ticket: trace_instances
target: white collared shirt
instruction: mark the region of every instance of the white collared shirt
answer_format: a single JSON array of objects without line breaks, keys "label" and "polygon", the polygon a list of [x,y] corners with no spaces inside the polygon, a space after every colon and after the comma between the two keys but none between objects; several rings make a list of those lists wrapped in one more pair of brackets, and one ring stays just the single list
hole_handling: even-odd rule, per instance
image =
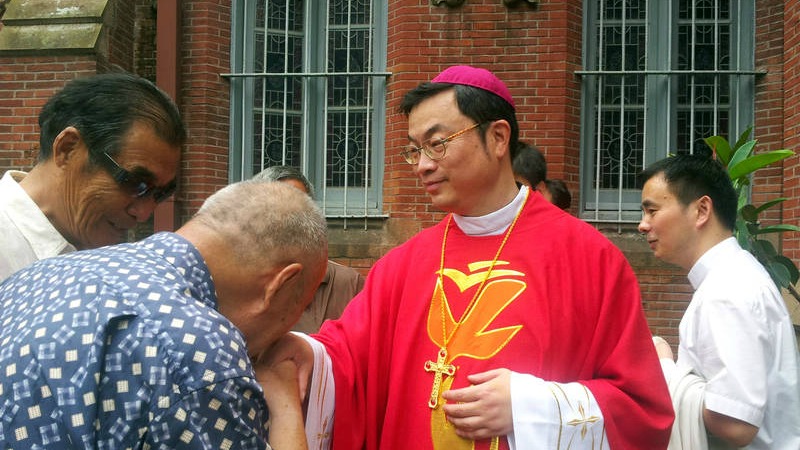
[{"label": "white collared shirt", "polygon": [[18,270],[38,260],[76,250],[54,227],[36,204],[18,183],[28,174],[20,171],[7,171],[0,181],[0,283]]},{"label": "white collared shirt", "polygon": [[793,326],[783,299],[766,271],[752,255],[741,248],[735,238],[731,237],[711,248],[694,265],[688,275],[695,293],[680,324],[680,340],[677,363],[678,368],[690,367],[705,380],[705,408],[738,419],[759,427],[759,432],[748,449],[800,449],[800,395],[798,351]]}]

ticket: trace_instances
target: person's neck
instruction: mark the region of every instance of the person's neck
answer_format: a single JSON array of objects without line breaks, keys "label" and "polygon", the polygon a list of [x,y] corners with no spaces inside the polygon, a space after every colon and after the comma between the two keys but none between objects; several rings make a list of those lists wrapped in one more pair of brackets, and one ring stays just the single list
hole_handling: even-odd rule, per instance
[{"label": "person's neck", "polygon": [[510,171],[509,174],[500,173],[497,175],[498,181],[483,192],[478,200],[468,205],[469,209],[459,210],[448,210],[454,214],[463,217],[483,217],[499,210],[507,206],[519,193],[519,186]]},{"label": "person's neck", "polygon": [[681,264],[685,270],[690,271],[701,257],[707,253],[711,249],[723,241],[733,236],[732,231],[728,230],[721,226],[716,226],[711,229],[706,230],[706,232],[701,234],[694,249],[691,260],[683,264]]},{"label": "person's neck", "polygon": [[53,209],[53,197],[58,189],[55,189],[54,182],[56,178],[50,167],[53,162],[47,161],[36,164],[19,183],[20,186],[45,214]]},{"label": "person's neck", "polygon": [[61,174],[55,167],[55,163],[51,160],[36,164],[19,183],[21,187],[47,218],[56,230],[69,242],[73,245],[77,241],[62,224],[60,218],[65,216],[64,210],[66,206],[64,200],[58,196],[64,194],[64,188],[61,178]]},{"label": "person's neck", "polygon": [[502,207],[490,213],[480,216],[461,216],[457,214],[453,213],[453,219],[461,230],[466,234],[472,236],[484,236],[495,235],[503,233],[514,219],[519,211],[523,206],[528,195],[529,187],[523,186],[516,193],[514,197]]}]

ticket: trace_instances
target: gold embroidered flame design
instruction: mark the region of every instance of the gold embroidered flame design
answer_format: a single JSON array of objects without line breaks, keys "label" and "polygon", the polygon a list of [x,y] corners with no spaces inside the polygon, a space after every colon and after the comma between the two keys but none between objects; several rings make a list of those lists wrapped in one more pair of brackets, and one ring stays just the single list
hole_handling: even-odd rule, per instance
[{"label": "gold embroidered flame design", "polygon": [[[431,341],[439,348],[447,347],[447,357],[446,364],[450,364],[457,358],[461,356],[477,359],[489,359],[505,347],[512,338],[522,329],[522,325],[515,325],[501,328],[489,329],[491,323],[527,288],[524,282],[510,277],[520,277],[525,274],[517,271],[496,268],[509,263],[504,261],[497,261],[488,278],[486,271],[491,265],[491,261],[482,261],[468,265],[470,272],[466,274],[458,270],[446,268],[442,272],[442,278],[437,281],[428,314],[427,329]],[[474,442],[458,437],[439,406],[432,411],[431,426],[434,448],[451,450],[474,449]],[[486,284],[478,295],[472,308],[464,313],[460,320],[456,321],[453,315],[441,281],[445,277],[453,281],[462,293],[471,287],[481,284],[486,278]],[[443,382],[443,392],[449,389],[453,381],[452,377],[447,377]],[[440,393],[438,405],[444,404]],[[444,311],[444,326],[442,315]]]}]

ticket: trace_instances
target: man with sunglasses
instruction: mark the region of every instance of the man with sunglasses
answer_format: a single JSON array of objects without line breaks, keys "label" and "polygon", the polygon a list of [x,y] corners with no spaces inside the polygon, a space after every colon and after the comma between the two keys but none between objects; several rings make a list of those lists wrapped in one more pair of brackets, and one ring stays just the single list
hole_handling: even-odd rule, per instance
[{"label": "man with sunglasses", "polygon": [[[488,70],[456,65],[404,95],[400,109],[408,118],[408,145],[400,152],[437,209],[450,213],[438,225],[424,230],[380,259],[371,269],[362,291],[350,302],[339,320],[325,321],[319,333],[307,338],[289,334],[269,356],[272,361],[300,361],[303,375],[314,360],[332,365],[331,392],[321,393],[312,387],[309,405],[318,406],[318,396],[334,400],[333,448],[398,449],[646,449],[666,449],[674,414],[641,305],[637,279],[622,253],[593,227],[555,207],[535,191],[517,185],[511,165],[519,135],[514,102],[507,87]],[[311,382],[326,379],[315,373]]]},{"label": "man with sunglasses", "polygon": [[128,73],[110,73],[72,80],[47,101],[39,115],[40,137],[38,161],[30,172],[7,171],[0,182],[0,281],[34,261],[79,249],[88,249],[126,241],[128,230],[149,219],[157,204],[174,193],[181,150],[186,138],[185,128],[175,103],[150,81]]}]

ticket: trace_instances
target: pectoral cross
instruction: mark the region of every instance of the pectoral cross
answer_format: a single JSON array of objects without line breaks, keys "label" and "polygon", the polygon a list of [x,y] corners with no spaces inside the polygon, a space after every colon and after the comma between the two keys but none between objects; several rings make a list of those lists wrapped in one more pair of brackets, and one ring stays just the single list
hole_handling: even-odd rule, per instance
[{"label": "pectoral cross", "polygon": [[431,409],[435,409],[438,403],[439,392],[440,390],[443,376],[453,376],[455,372],[456,368],[453,364],[445,364],[447,356],[447,348],[442,347],[438,353],[438,356],[436,362],[426,360],[424,368],[426,372],[435,372],[432,389],[428,405]]}]

